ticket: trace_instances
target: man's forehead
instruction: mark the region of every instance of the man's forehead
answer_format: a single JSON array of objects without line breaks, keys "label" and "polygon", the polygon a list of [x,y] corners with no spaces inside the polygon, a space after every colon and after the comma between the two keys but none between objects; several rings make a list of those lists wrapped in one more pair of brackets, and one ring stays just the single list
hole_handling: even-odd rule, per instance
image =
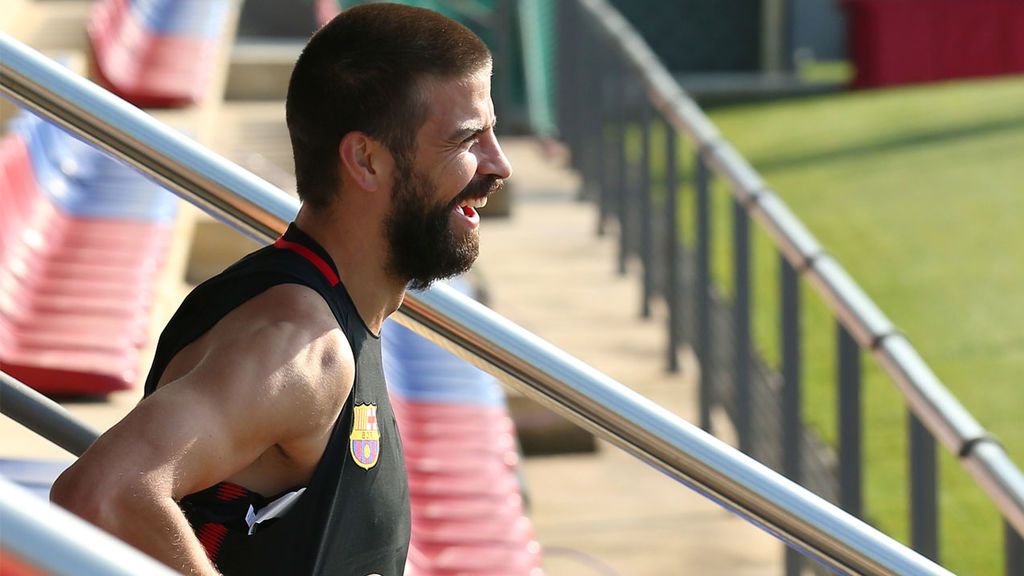
[{"label": "man's forehead", "polygon": [[424,83],[424,94],[428,99],[428,112],[427,125],[435,124],[437,128],[454,131],[463,130],[482,130],[490,126],[494,121],[490,95],[490,72],[489,68],[464,77],[447,79],[439,78],[431,78]]},{"label": "man's forehead", "polygon": [[460,76],[450,77],[427,76],[421,79],[420,86],[421,93],[431,99],[439,98],[443,99],[463,97],[489,97],[491,82],[490,65],[475,72]]}]

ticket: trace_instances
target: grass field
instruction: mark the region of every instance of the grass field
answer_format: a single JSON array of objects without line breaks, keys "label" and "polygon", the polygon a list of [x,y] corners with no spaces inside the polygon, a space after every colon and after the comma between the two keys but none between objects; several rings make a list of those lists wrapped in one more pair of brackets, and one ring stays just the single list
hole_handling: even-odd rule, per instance
[{"label": "grass field", "polygon": [[[830,95],[810,99],[717,109],[709,116],[910,340],[941,379],[985,427],[995,434],[1018,465],[1024,464],[1024,112],[1024,77]],[[899,393],[868,355],[864,355],[865,497],[867,519],[905,543],[908,539],[906,411]],[[1002,531],[997,511],[953,458],[942,451],[940,519],[942,563],[958,574],[988,575],[1002,572]],[[830,442],[835,440],[835,325],[811,286],[803,285],[804,420]],[[777,257],[767,236],[754,232],[754,326],[757,346],[772,365],[778,361]],[[728,190],[719,182],[714,193],[715,275],[729,293],[731,288],[728,254],[731,235]],[[692,222],[692,193],[682,204],[687,224]],[[692,241],[692,223],[686,236]]]}]

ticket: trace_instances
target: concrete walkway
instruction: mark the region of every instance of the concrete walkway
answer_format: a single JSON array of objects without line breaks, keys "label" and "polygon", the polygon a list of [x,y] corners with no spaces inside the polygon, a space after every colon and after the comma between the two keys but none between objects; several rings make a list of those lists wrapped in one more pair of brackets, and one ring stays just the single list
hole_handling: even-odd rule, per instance
[{"label": "concrete walkway", "polygon": [[[514,166],[512,218],[483,220],[482,250],[476,269],[487,291],[490,305],[502,314],[690,421],[696,414],[694,377],[697,371],[691,356],[684,353],[682,374],[666,373],[664,312],[656,307],[651,321],[639,319],[640,284],[636,274],[622,277],[615,272],[615,237],[596,237],[596,208],[574,200],[579,181],[531,139],[503,139],[503,145]],[[525,463],[525,475],[538,539],[545,548],[545,570],[551,576],[593,574],[665,575],[670,574],[730,575],[781,574],[782,544],[613,446],[602,442],[596,454],[529,458]]]}]

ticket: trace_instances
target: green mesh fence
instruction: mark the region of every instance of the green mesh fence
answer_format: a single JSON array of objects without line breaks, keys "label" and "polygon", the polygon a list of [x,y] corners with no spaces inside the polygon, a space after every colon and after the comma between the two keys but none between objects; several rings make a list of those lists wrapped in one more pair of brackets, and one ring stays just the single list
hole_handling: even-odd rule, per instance
[{"label": "green mesh fence", "polygon": [[517,13],[520,31],[520,48],[523,60],[523,76],[525,84],[526,108],[529,125],[535,133],[552,137],[556,131],[556,122],[554,102],[555,44],[556,9],[555,0],[519,0]]}]

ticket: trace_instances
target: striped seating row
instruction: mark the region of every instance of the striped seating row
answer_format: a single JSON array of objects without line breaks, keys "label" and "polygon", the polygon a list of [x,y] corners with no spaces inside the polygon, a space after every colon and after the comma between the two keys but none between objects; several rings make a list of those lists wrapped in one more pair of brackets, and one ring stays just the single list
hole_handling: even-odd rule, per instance
[{"label": "striped seating row", "polygon": [[108,89],[140,107],[179,107],[197,103],[205,92],[215,65],[220,35],[224,28],[231,4],[229,0],[96,0],[87,27],[97,77]]},{"label": "striped seating row", "polygon": [[139,370],[139,351],[148,338],[149,312],[155,289],[155,276],[163,264],[177,202],[171,194],[114,159],[87,146],[39,118],[24,113],[11,122],[11,131],[0,140],[0,363],[8,374],[47,394],[102,394],[133,387]]},{"label": "striped seating row", "polygon": [[391,320],[385,323],[382,339],[384,366],[404,448],[411,495],[412,539],[406,575],[415,576],[444,576],[457,574],[522,575],[541,574],[541,551],[524,510],[518,467],[519,457],[514,425],[507,411],[503,393],[495,379]]}]

